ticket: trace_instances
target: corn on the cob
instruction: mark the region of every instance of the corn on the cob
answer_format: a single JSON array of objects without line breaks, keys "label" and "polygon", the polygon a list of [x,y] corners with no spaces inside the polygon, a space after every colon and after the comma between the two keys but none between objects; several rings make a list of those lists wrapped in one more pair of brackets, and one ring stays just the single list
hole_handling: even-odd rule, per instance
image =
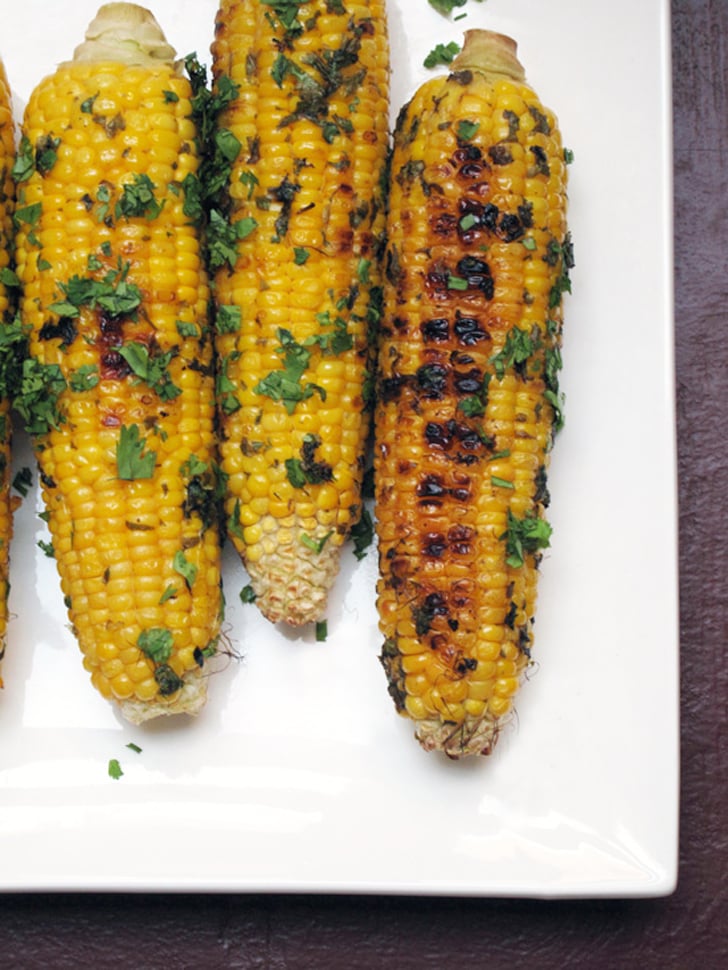
[{"label": "corn on the cob", "polygon": [[538,564],[551,533],[543,512],[547,503],[546,468],[553,436],[561,421],[559,377],[563,293],[569,287],[570,243],[566,228],[566,160],[555,118],[526,83],[513,40],[485,31],[470,31],[449,75],[426,82],[401,112],[396,126],[391,173],[384,317],[380,343],[375,456],[375,503],[381,572],[378,590],[380,624],[385,640],[381,658],[397,709],[414,720],[416,736],[426,750],[439,749],[454,758],[491,751],[530,657]]},{"label": "corn on the cob", "polygon": [[12,536],[13,504],[10,493],[11,453],[12,428],[10,410],[10,401],[12,389],[9,385],[9,370],[12,366],[14,340],[12,335],[17,332],[12,323],[14,308],[12,271],[10,267],[12,244],[12,222],[15,191],[12,171],[15,155],[15,134],[11,95],[4,66],[0,60],[0,343],[3,359],[0,363],[0,664],[5,651],[8,615],[7,606],[9,587],[9,549]]},{"label": "corn on the cob", "polygon": [[364,450],[370,422],[368,399],[371,383],[370,326],[378,318],[381,301],[378,240],[384,227],[381,178],[387,155],[388,49],[383,0],[308,0],[298,3],[222,0],[213,52],[214,91],[234,94],[221,116],[215,143],[225,157],[235,156],[223,194],[210,215],[209,255],[215,275],[221,460],[228,484],[226,511],[229,534],[248,570],[258,606],[268,619],[297,626],[320,618],[339,565],[341,545],[360,516]]},{"label": "corn on the cob", "polygon": [[37,85],[26,108],[20,150],[27,164],[18,185],[16,268],[22,285],[22,319],[31,328],[29,352],[16,405],[34,439],[53,547],[69,615],[94,686],[133,722],[168,713],[197,712],[207,696],[203,663],[216,651],[221,615],[220,548],[215,474],[213,342],[207,325],[209,289],[198,232],[184,212],[186,182],[198,169],[189,81],[175,68],[173,51],[150,12],[131,3],[102,5],[73,59]]}]

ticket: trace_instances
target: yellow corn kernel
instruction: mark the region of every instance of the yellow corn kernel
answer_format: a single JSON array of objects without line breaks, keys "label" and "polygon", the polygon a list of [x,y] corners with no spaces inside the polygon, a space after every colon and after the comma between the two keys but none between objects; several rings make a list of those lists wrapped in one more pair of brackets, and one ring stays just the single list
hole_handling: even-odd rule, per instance
[{"label": "yellow corn kernel", "polygon": [[[71,621],[94,686],[134,722],[165,713],[196,712],[206,697],[202,666],[214,652],[221,628],[220,549],[215,506],[215,404],[207,310],[210,294],[198,231],[184,211],[186,174],[198,171],[190,85],[175,66],[175,54],[148,10],[124,3],[103,6],[73,58],[36,86],[25,112],[20,150],[30,165],[18,191],[38,215],[31,225],[23,221],[16,240],[16,266],[22,289],[21,314],[30,332],[29,357],[16,404],[34,441],[58,569]],[[39,381],[45,389],[40,405],[32,390]]]},{"label": "yellow corn kernel", "polygon": [[377,587],[380,627],[385,638],[382,660],[397,709],[416,721],[415,734],[426,749],[440,749],[452,758],[491,751],[530,657],[540,551],[548,542],[546,470],[553,437],[560,421],[557,375],[560,359],[563,290],[567,290],[571,256],[566,224],[566,191],[563,149],[555,119],[526,83],[511,40],[485,31],[469,31],[451,74],[425,83],[400,113],[394,135],[388,215],[384,314],[379,343],[375,429],[375,500],[381,576]]},{"label": "yellow corn kernel", "polygon": [[[365,394],[372,362],[369,332],[379,313],[381,239],[385,221],[380,179],[386,163],[388,116],[388,47],[384,0],[353,0],[340,7],[325,0],[311,0],[294,13],[252,0],[221,0],[212,48],[214,85],[221,93],[232,79],[236,93],[219,118],[220,127],[232,133],[242,147],[231,168],[217,224],[235,238],[233,255],[219,256],[211,239],[218,320],[217,353],[227,381],[219,397],[222,467],[227,477],[226,515],[230,537],[249,571],[258,606],[268,619],[298,625],[320,618],[337,571],[342,543],[361,515],[362,462],[370,421]],[[285,528],[294,537],[282,553],[274,532],[265,531],[265,547],[254,518],[271,514],[273,530]],[[306,92],[325,82],[326,96],[320,104],[305,108]],[[240,309],[240,327],[232,329],[220,324],[232,306]],[[279,489],[282,472],[292,489],[283,497]]]}]

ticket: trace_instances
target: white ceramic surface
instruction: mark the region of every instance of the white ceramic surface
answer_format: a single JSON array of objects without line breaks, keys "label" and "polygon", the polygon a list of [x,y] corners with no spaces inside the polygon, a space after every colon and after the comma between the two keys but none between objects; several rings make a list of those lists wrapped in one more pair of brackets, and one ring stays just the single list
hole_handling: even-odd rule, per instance
[{"label": "white ceramic surface", "polygon": [[[419,65],[435,42],[459,39],[464,27],[485,26],[515,36],[530,81],[556,113],[575,161],[570,170],[571,225],[576,253],[572,296],[566,298],[563,386],[567,396],[566,426],[556,443],[550,477],[553,541],[542,566],[534,671],[518,696],[518,714],[490,758],[456,764],[420,751],[408,723],[395,715],[377,657],[380,646],[374,607],[375,550],[361,564],[347,551],[328,615],[328,640],[285,634],[238,600],[247,575],[228,552],[225,573],[228,635],[242,658],[211,679],[209,704],[198,720],[131,728],[92,690],[67,624],[53,562],[36,545],[47,536],[35,487],[18,512],[12,554],[11,622],[0,708],[0,889],[52,889],[322,891],[541,896],[647,896],[668,894],[676,884],[679,750],[676,519],[672,312],[672,201],[669,4],[666,0],[470,0],[460,21],[444,20],[422,0],[390,0],[393,115],[429,72]],[[95,0],[63,5],[48,0],[21,0],[0,40],[0,49],[19,105],[36,82],[70,54],[96,10]],[[194,50],[207,62],[217,0],[155,0],[153,10],[180,55]],[[110,759],[119,759],[124,777],[112,781],[106,770]],[[33,464],[22,434],[17,467]]]}]

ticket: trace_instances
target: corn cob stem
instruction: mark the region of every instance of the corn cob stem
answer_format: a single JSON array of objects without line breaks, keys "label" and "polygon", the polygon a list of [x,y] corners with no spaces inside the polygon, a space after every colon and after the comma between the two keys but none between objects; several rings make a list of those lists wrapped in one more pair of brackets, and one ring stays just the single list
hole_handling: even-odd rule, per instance
[{"label": "corn cob stem", "polygon": [[216,650],[222,605],[215,469],[212,347],[206,319],[209,291],[198,232],[185,211],[185,189],[198,170],[190,86],[173,62],[174,53],[151,14],[138,6],[114,2],[101,8],[76,56],[36,87],[27,106],[20,151],[28,165],[18,180],[16,267],[23,287],[22,316],[30,330],[30,351],[16,405],[34,439],[55,556],[70,617],[94,685],[133,722],[177,712],[196,713],[205,701],[207,660]]},{"label": "corn cob stem", "polygon": [[[211,253],[215,274],[222,466],[228,481],[226,508],[228,531],[249,572],[258,607],[269,620],[298,626],[321,618],[338,568],[342,544],[360,516],[365,442],[371,420],[366,400],[371,368],[370,326],[378,319],[380,294],[378,241],[385,221],[379,183],[387,152],[388,66],[384,5],[380,0],[328,3],[324,0],[282,5],[251,0],[222,0],[212,52],[216,92],[234,87],[235,94],[221,116],[217,143],[240,145],[211,218]],[[221,239],[233,240],[231,250],[222,251]]]},{"label": "corn cob stem", "polygon": [[385,642],[381,657],[397,709],[415,720],[415,734],[425,749],[443,751],[452,758],[491,752],[531,654],[538,563],[548,541],[546,471],[553,435],[561,419],[558,388],[563,292],[568,286],[570,251],[565,222],[565,162],[556,120],[527,85],[511,39],[485,31],[469,31],[450,75],[425,83],[401,112],[396,127],[391,171],[384,317],[380,339],[375,460],[376,506],[381,577],[378,586],[378,606]]}]

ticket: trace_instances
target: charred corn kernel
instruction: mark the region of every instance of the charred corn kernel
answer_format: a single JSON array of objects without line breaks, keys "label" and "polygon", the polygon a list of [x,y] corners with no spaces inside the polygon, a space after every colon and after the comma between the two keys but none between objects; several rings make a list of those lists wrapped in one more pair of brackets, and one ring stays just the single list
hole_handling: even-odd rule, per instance
[{"label": "charred corn kernel", "polygon": [[561,422],[559,379],[563,292],[570,288],[571,247],[565,221],[566,193],[564,154],[555,118],[526,83],[512,40],[484,31],[470,31],[449,76],[427,81],[401,111],[395,128],[388,215],[384,312],[379,344],[375,430],[375,499],[380,561],[377,607],[385,640],[381,658],[397,709],[416,721],[415,734],[426,750],[438,749],[453,757],[491,752],[531,654],[538,564],[548,540],[546,470],[553,437]]},{"label": "charred corn kernel", "polygon": [[135,722],[166,713],[196,712],[204,702],[206,677],[199,674],[219,639],[221,597],[214,435],[215,411],[211,337],[207,320],[209,286],[198,232],[185,210],[188,176],[195,177],[199,164],[192,122],[191,86],[174,65],[175,56],[150,12],[132,4],[114,3],[102,7],[72,59],[38,84],[28,103],[22,129],[18,189],[16,264],[22,289],[21,314],[30,331],[29,351],[16,404],[34,441],[62,589],[92,684]]},{"label": "charred corn kernel", "polygon": [[[0,350],[2,355],[0,359],[0,667],[5,652],[8,618],[7,604],[9,589],[9,556],[13,522],[14,502],[10,494],[12,431],[10,409],[19,358],[18,349],[22,341],[22,333],[15,318],[14,279],[11,267],[15,189],[12,173],[15,157],[15,135],[11,94],[3,63],[0,59]],[[4,684],[0,675],[0,687]]]},{"label": "charred corn kernel", "polygon": [[[304,4],[268,4],[253,0],[223,0],[219,9],[213,55],[214,90],[220,98],[232,90],[232,98],[220,115],[217,138],[239,146],[221,197],[213,202],[210,218],[209,262],[216,272],[218,383],[222,467],[227,476],[226,513],[229,535],[248,568],[258,607],[268,619],[298,625],[320,618],[339,565],[341,546],[360,516],[364,449],[370,423],[371,330],[379,319],[381,304],[380,256],[384,211],[381,194],[388,139],[388,51],[384,0],[311,0]],[[267,482],[268,502],[259,513],[293,517],[286,525],[294,539],[283,548],[273,529],[263,547],[251,518]],[[293,487],[285,502],[276,497],[281,470]]]}]

